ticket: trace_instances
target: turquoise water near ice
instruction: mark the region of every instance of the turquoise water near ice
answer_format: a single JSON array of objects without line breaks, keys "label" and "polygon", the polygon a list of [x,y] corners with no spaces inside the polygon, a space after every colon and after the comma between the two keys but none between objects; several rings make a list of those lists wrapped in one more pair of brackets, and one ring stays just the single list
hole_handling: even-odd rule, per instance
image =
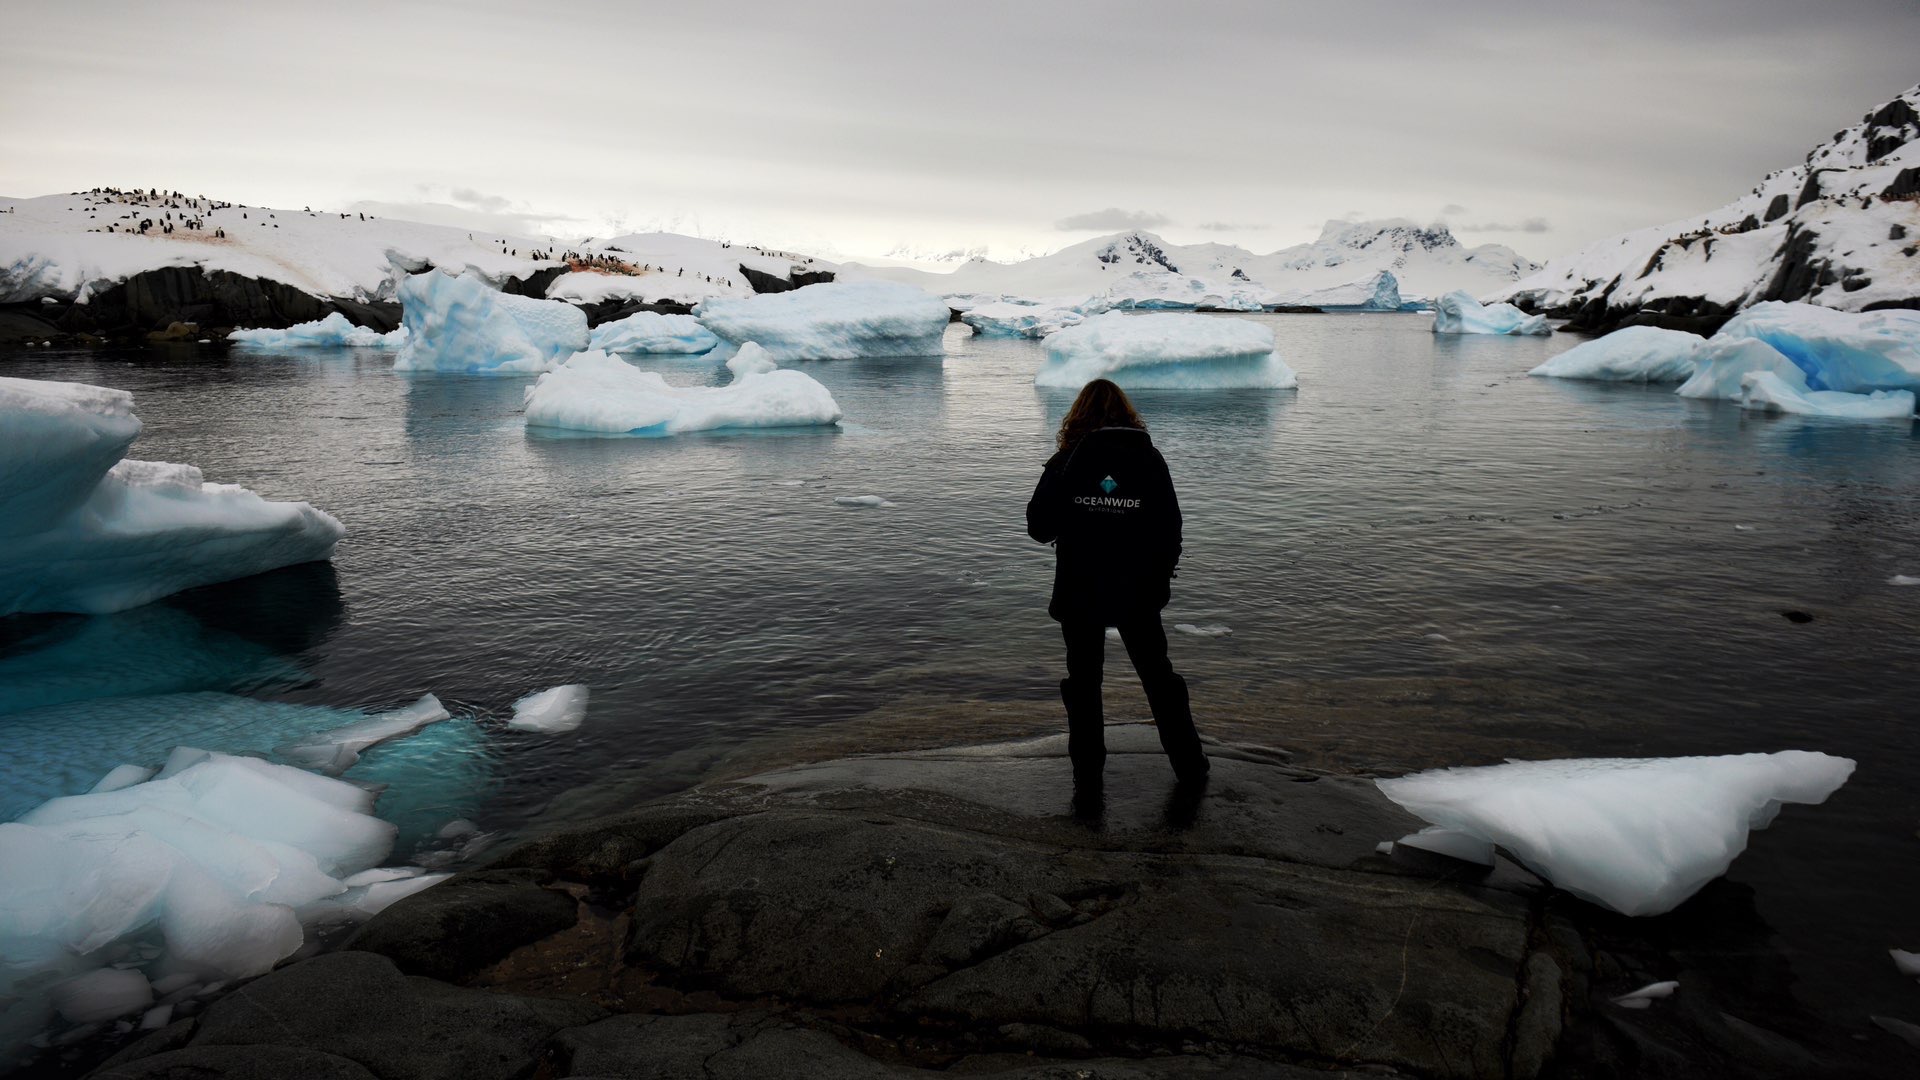
[{"label": "turquoise water near ice", "polygon": [[[350,529],[335,561],[215,587],[120,616],[0,619],[0,815],[180,740],[266,750],[299,727],[436,693],[463,720],[369,753],[353,775],[391,785],[381,804],[421,838],[452,816],[511,829],[571,787],[653,768],[653,791],[692,779],[700,762],[751,737],[846,719],[910,696],[1050,702],[1060,671],[1058,635],[1043,613],[1052,555],[1024,537],[1023,508],[1071,392],[1035,389],[1040,344],[972,337],[954,327],[943,356],[797,364],[831,389],[847,417],[839,429],[638,439],[560,438],[522,428],[523,378],[394,374],[377,351],[94,354],[41,350],[0,355],[0,374],[91,382],[132,390],[146,427],[133,456],[190,463],[273,498],[309,499]],[[1210,698],[1243,707],[1304,680],[1456,679],[1526,690],[1469,730],[1408,732],[1408,741],[1462,739],[1477,764],[1504,754],[1637,755],[1812,748],[1859,758],[1860,773],[1827,807],[1790,809],[1734,869],[1778,955],[1792,955],[1800,994],[1848,1017],[1905,989],[1878,948],[1913,945],[1920,751],[1907,730],[1919,692],[1920,589],[1887,585],[1893,574],[1920,575],[1920,444],[1911,425],[1746,415],[1730,404],[1679,400],[1665,388],[1527,379],[1526,370],[1577,339],[1435,337],[1419,315],[1268,316],[1299,391],[1143,391],[1135,396],[1180,486],[1188,545],[1167,623],[1226,624],[1231,636],[1172,638],[1203,715]],[[499,726],[515,697],[567,681],[593,687],[588,723],[572,736],[536,736]],[[635,357],[676,383],[725,380],[710,361]],[[208,693],[252,718],[182,707]],[[882,495],[894,509],[845,508],[836,496]],[[1290,717],[1275,712],[1269,741],[1288,744]],[[1539,692],[1552,696],[1551,717],[1529,712]]]}]

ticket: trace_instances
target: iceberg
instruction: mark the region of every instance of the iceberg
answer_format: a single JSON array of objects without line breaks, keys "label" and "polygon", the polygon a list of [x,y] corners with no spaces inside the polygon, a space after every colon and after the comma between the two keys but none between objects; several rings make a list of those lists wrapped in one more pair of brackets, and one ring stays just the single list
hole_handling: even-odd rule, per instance
[{"label": "iceberg", "polygon": [[1462,290],[1456,290],[1441,297],[1435,302],[1433,332],[1438,334],[1549,335],[1552,331],[1544,315],[1528,315],[1512,304],[1498,303],[1483,306],[1470,294]]},{"label": "iceberg", "polygon": [[[606,352],[590,351],[577,354],[560,367],[543,375],[526,392],[526,426],[609,434],[668,435],[707,430],[831,425],[839,420],[842,412],[826,388],[802,372],[788,370],[736,373],[733,383],[720,387],[675,387],[657,373],[642,371]],[[755,359],[763,350],[748,353],[743,345],[741,353]]]},{"label": "iceberg", "polygon": [[1405,309],[1406,303],[1399,289],[1398,279],[1389,271],[1381,269],[1368,279],[1318,289],[1298,290],[1281,295],[1276,303],[1287,306],[1307,306],[1340,311],[1397,312]]},{"label": "iceberg", "polygon": [[407,340],[409,330],[404,326],[385,334],[353,324],[342,313],[334,312],[320,320],[299,324],[283,329],[239,329],[229,333],[228,340],[238,345],[262,349],[278,349],[308,347],[351,347],[393,349],[398,348]]},{"label": "iceberg", "polygon": [[1895,309],[1859,313],[1845,312],[1810,304],[1771,301],[1752,305],[1723,326],[1715,339],[1763,341],[1803,371],[1808,389],[1864,393],[1876,390],[1920,390],[1920,311]]},{"label": "iceberg", "polygon": [[1678,396],[1705,399],[1739,400],[1743,395],[1743,381],[1747,375],[1759,372],[1775,373],[1787,385],[1803,391],[1809,389],[1802,370],[1785,356],[1764,342],[1749,338],[1731,338],[1717,335],[1704,343],[1694,356],[1695,374],[1674,391]]},{"label": "iceberg", "polygon": [[569,355],[588,348],[589,337],[586,313],[564,302],[509,295],[494,290],[475,274],[452,275],[436,270],[408,277],[398,288],[407,336],[396,357],[394,370],[506,374],[529,374],[553,369]]},{"label": "iceberg", "polygon": [[1866,393],[1808,389],[1794,385],[1770,370],[1746,373],[1742,378],[1741,408],[1751,411],[1865,420],[1912,419],[1915,413],[1915,393],[1905,390],[1877,390]]},{"label": "iceberg", "polygon": [[1630,326],[1580,344],[1529,370],[1530,376],[1588,380],[1657,383],[1683,382],[1691,378],[1696,370],[1694,357],[1707,340],[1695,334],[1647,326]]},{"label": "iceberg", "polygon": [[8,957],[0,972],[0,1055],[45,1026],[57,1012],[72,1024],[140,1014],[151,1006],[155,991],[172,996],[205,982],[260,975],[299,949],[306,938],[302,909],[356,904],[378,885],[348,885],[389,855],[396,827],[371,815],[376,795],[358,785],[251,758],[178,748],[155,777],[119,789],[53,799],[0,828],[0,940]]},{"label": "iceberg", "polygon": [[700,323],[721,339],[738,345],[750,341],[761,344],[777,362],[907,355],[934,355],[942,352],[941,340],[952,315],[945,302],[915,287],[891,283],[866,281],[817,283],[796,290],[737,298],[717,298],[704,301],[696,310]]},{"label": "iceberg", "polygon": [[719,345],[719,338],[709,331],[693,315],[665,314],[643,311],[616,321],[605,323],[590,330],[589,349],[614,353],[702,354]]},{"label": "iceberg", "polygon": [[1769,825],[1783,803],[1821,803],[1848,780],[1855,767],[1854,761],[1805,750],[1710,757],[1513,761],[1489,767],[1439,769],[1376,782],[1382,793],[1406,810],[1446,831],[1496,845],[1560,889],[1628,916],[1669,912],[1727,869],[1746,846],[1749,832]]},{"label": "iceberg", "polygon": [[970,308],[961,314],[961,321],[971,327],[976,335],[1040,339],[1083,321],[1090,315],[1103,313],[1109,309],[1109,303],[1102,298],[1075,303],[1044,301],[1030,304],[1013,301],[993,301]]},{"label": "iceberg", "polygon": [[524,696],[514,703],[512,716],[507,722],[508,728],[546,733],[561,733],[575,730],[584,722],[590,690],[585,684],[567,684]]},{"label": "iceberg", "polygon": [[1276,355],[1274,334],[1265,326],[1246,320],[1195,314],[1130,315],[1111,311],[1047,337],[1047,357],[1034,379],[1037,386],[1077,389],[1095,378],[1108,378],[1129,389],[1294,388],[1298,383],[1294,372]]},{"label": "iceberg", "polygon": [[140,428],[127,392],[78,384],[0,378],[0,616],[21,612],[64,611],[97,614],[131,608],[187,588],[244,577],[287,565],[328,559],[345,530],[337,520],[305,503],[272,502],[240,486],[208,483],[193,466],[123,459]]},{"label": "iceberg", "polygon": [[1256,312],[1275,302],[1275,294],[1265,287],[1249,282],[1227,284],[1155,269],[1134,271],[1104,291],[1101,298],[1114,309],[1131,310],[1187,310],[1202,309]]},{"label": "iceberg", "polygon": [[733,356],[726,360],[725,366],[737,379],[751,374],[761,374],[775,370],[778,366],[767,351],[753,342],[747,342],[740,346]]}]

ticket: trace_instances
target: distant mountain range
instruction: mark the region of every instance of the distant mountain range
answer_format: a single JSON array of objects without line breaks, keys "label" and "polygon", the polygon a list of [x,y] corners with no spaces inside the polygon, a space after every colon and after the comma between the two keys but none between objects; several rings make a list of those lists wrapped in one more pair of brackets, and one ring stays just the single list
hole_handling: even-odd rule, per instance
[{"label": "distant mountain range", "polygon": [[[1358,297],[1378,310],[1464,288],[1475,293],[1504,288],[1538,267],[1503,244],[1464,248],[1443,225],[1423,226],[1404,219],[1360,222],[1329,221],[1316,241],[1261,255],[1233,245],[1213,243],[1177,245],[1145,230],[1122,232],[1079,243],[1048,255],[1005,264],[971,257],[949,273],[843,263],[842,276],[876,278],[913,284],[936,294],[958,299],[1107,297],[1120,306],[1153,307],[1197,306],[1242,309],[1312,303],[1313,296]],[[1389,304],[1380,273],[1390,274],[1400,302]]]},{"label": "distant mountain range", "polygon": [[1766,300],[1803,301],[1843,310],[1920,307],[1920,127],[1920,86],[1882,105],[1812,149],[1803,162],[1771,173],[1746,194],[1718,209],[1598,241],[1482,298],[1509,300],[1526,309],[1573,320],[1569,328],[1600,331],[1623,325],[1646,324],[1709,332],[1743,307]]}]

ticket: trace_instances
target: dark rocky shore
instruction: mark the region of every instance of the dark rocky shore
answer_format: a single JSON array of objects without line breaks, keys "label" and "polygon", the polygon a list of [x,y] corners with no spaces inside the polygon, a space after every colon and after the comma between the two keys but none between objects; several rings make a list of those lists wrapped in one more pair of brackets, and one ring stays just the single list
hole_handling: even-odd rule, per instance
[{"label": "dark rocky shore", "polygon": [[1112,726],[1106,797],[1072,804],[1062,738],[847,758],[707,785],[532,842],[381,913],[338,950],[290,965],[127,1047],[91,1075],[120,1080],[184,1077],[490,1078],[575,1077],[905,1078],[939,1072],[1014,1078],[1288,1077],[1335,1071],[1442,1077],[1876,1075],[1856,1063],[1826,1061],[1761,1023],[1719,1010],[1703,984],[1638,1013],[1607,1005],[1608,998],[1674,972],[1614,941],[1632,933],[1507,864],[1491,872],[1403,849],[1389,858],[1374,847],[1420,826],[1366,781],[1298,767],[1280,750],[1216,744],[1212,782],[1200,793],[1175,788],[1149,726]]}]

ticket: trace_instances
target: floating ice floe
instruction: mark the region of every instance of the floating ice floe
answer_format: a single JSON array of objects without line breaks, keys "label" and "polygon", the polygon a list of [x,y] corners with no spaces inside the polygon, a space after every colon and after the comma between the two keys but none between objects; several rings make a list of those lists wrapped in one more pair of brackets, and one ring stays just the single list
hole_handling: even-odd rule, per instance
[{"label": "floating ice floe", "polygon": [[952,315],[945,302],[913,286],[882,282],[824,282],[789,291],[738,298],[717,298],[704,301],[697,310],[700,323],[720,338],[736,344],[756,341],[778,362],[906,355],[932,355],[942,353],[941,339]]},{"label": "floating ice floe", "polygon": [[359,761],[361,754],[377,744],[412,734],[430,724],[449,719],[451,715],[434,695],[428,693],[410,706],[279,746],[274,753],[293,764],[335,777]]},{"label": "floating ice floe", "polygon": [[1691,333],[1646,326],[1630,326],[1580,344],[1531,369],[1528,374],[1532,376],[1587,380],[1658,383],[1685,382],[1695,373],[1694,356],[1707,339]]},{"label": "floating ice floe", "polygon": [[728,358],[725,365],[728,369],[738,379],[748,375],[761,374],[775,370],[778,366],[767,351],[753,342],[748,342],[741,345],[732,357]]},{"label": "floating ice floe", "polygon": [[[315,909],[360,911],[369,887],[362,876],[390,853],[396,826],[372,816],[376,794],[350,783],[259,760],[179,747],[152,779],[110,790],[53,799],[0,828],[0,944],[7,958],[0,971],[0,1051],[39,1031],[56,1012],[73,1024],[140,1014],[158,993],[171,997],[218,981],[261,974],[300,948]],[[415,889],[433,883],[421,875],[408,879]]]},{"label": "floating ice floe", "polygon": [[385,334],[351,323],[343,313],[333,312],[320,320],[299,324],[282,329],[242,329],[232,331],[228,336],[229,342],[253,348],[272,349],[311,347],[347,347],[397,349],[407,340],[408,332],[405,325]]},{"label": "floating ice floe", "polygon": [[828,389],[802,372],[786,370],[737,373],[732,383],[721,387],[676,387],[657,373],[643,371],[603,351],[578,352],[559,368],[542,375],[525,393],[526,426],[611,434],[670,435],[697,431],[834,425],[841,417],[840,409]]},{"label": "floating ice floe", "polygon": [[1471,840],[1499,846],[1531,870],[1569,893],[1630,916],[1668,912],[1722,873],[1745,848],[1749,831],[1767,827],[1783,802],[1820,803],[1846,782],[1855,762],[1813,751],[1710,757],[1514,761],[1490,767],[1439,769],[1376,782],[1384,794],[1410,812],[1450,833],[1449,842]]},{"label": "floating ice floe", "polygon": [[527,695],[516,701],[513,706],[513,714],[506,723],[512,729],[552,733],[561,733],[577,729],[584,722],[589,696],[589,688],[582,684],[567,684]]},{"label": "floating ice floe", "polygon": [[1112,311],[1056,333],[1046,339],[1047,358],[1034,379],[1037,386],[1077,388],[1096,378],[1108,378],[1128,389],[1294,388],[1298,383],[1294,372],[1276,355],[1273,331],[1253,321],[1196,314],[1156,314],[1135,316]]},{"label": "floating ice floe", "polygon": [[1201,625],[1186,623],[1176,623],[1173,628],[1178,632],[1193,636],[1206,637],[1213,637],[1228,636],[1232,634],[1231,628],[1224,625],[1216,624]]},{"label": "floating ice floe", "polygon": [[1746,309],[1723,326],[1715,339],[1762,341],[1800,368],[1810,389],[1862,393],[1878,390],[1920,391],[1920,310],[1890,310],[1847,312],[1805,303],[1763,302]]},{"label": "floating ice floe", "polygon": [[1528,315],[1510,303],[1497,303],[1483,306],[1470,294],[1460,289],[1440,297],[1434,304],[1433,332],[1439,334],[1548,335],[1553,332],[1544,315]]},{"label": "floating ice floe", "polygon": [[187,588],[234,579],[293,564],[328,559],[345,531],[337,520],[305,503],[271,502],[240,486],[207,483],[194,466],[122,459],[141,427],[128,392],[82,384],[0,378],[0,615],[33,611],[111,612],[134,607]]},{"label": "floating ice floe", "polygon": [[625,318],[593,327],[587,348],[614,353],[700,354],[710,351],[720,343],[719,338],[709,331],[692,315],[640,312]]},{"label": "floating ice floe", "polygon": [[1907,586],[1920,585],[1920,576],[1904,575],[1896,574],[1889,578],[1887,582],[1889,585],[1900,586]]},{"label": "floating ice floe", "polygon": [[894,508],[896,504],[878,495],[863,495],[859,496],[841,496],[834,499],[836,505],[854,508]]},{"label": "floating ice floe", "polygon": [[1017,337],[1032,339],[1044,338],[1064,328],[1082,323],[1089,315],[1102,313],[1109,309],[1109,302],[1103,299],[1073,303],[1061,301],[1041,301],[1034,303],[998,301],[978,305],[963,312],[960,317],[979,336]]},{"label": "floating ice floe", "polygon": [[1909,420],[1915,415],[1915,393],[1907,390],[1878,390],[1862,393],[1805,389],[1803,384],[1797,387],[1771,370],[1743,374],[1740,404],[1743,409],[1753,411],[1864,420],[1883,419]]},{"label": "floating ice floe", "polygon": [[586,314],[568,303],[503,294],[473,274],[452,275],[436,270],[408,277],[398,288],[407,338],[396,355],[395,370],[457,372],[491,374],[528,374],[549,370],[574,353],[588,348],[589,337]]},{"label": "floating ice floe", "polygon": [[1612,1004],[1625,1008],[1641,1010],[1649,1008],[1654,1000],[1670,997],[1679,987],[1679,982],[1670,980],[1652,983],[1625,994],[1610,999]]}]

